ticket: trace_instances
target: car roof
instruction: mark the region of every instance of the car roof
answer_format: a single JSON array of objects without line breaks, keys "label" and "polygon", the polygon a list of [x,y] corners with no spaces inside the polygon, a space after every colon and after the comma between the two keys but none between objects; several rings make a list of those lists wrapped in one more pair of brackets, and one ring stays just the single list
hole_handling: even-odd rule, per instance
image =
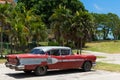
[{"label": "car roof", "polygon": [[39,46],[41,47],[36,47],[33,49],[41,49],[45,52],[53,49],[70,49],[72,48],[61,46]]}]

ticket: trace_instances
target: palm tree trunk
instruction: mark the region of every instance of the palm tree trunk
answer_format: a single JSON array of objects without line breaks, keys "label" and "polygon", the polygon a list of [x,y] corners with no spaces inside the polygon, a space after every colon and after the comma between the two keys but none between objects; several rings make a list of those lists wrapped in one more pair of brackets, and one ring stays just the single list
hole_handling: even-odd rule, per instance
[{"label": "palm tree trunk", "polygon": [[1,47],[0,51],[1,55],[1,59],[3,56],[3,52],[2,54],[3,48],[3,28],[1,26]]},{"label": "palm tree trunk", "polygon": [[82,54],[82,38],[80,38],[80,54]]},{"label": "palm tree trunk", "polygon": [[10,38],[10,54],[14,53],[13,52],[12,40],[12,35]]}]

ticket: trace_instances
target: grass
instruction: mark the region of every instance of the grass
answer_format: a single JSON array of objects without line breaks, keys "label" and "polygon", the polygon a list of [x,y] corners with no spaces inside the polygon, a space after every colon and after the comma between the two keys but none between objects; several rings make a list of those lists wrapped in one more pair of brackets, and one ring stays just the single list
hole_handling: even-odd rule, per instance
[{"label": "grass", "polygon": [[100,70],[104,70],[114,72],[120,72],[120,65],[118,64],[113,64],[100,62],[97,62],[97,66],[96,64],[95,69]]},{"label": "grass", "polygon": [[97,58],[107,58],[104,56],[97,56]]},{"label": "grass", "polygon": [[1,59],[0,57],[0,63],[5,63],[6,61],[6,59]]},{"label": "grass", "polygon": [[120,40],[118,41],[101,41],[88,43],[86,44],[86,48],[84,48],[84,50],[88,50],[100,52],[110,53],[114,54],[112,53],[120,53]]}]

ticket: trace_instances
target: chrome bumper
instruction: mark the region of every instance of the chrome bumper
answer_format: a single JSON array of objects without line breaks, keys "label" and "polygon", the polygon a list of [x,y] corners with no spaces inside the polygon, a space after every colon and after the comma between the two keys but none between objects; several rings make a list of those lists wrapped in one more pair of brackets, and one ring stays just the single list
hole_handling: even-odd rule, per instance
[{"label": "chrome bumper", "polygon": [[10,68],[11,69],[20,70],[18,71],[23,70],[25,69],[24,65],[20,65],[16,66],[17,65],[10,64],[6,62],[5,65],[5,66]]}]

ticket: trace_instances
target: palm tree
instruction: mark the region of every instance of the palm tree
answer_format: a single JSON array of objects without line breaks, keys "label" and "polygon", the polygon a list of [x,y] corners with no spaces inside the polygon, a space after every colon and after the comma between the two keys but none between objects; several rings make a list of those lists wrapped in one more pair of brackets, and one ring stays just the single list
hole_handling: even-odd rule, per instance
[{"label": "palm tree", "polygon": [[59,8],[55,10],[55,11],[49,19],[51,22],[51,26],[54,33],[56,39],[60,45],[64,45],[64,37],[66,34],[68,30],[69,26],[70,25],[66,25],[68,22],[71,15],[70,16],[71,12],[68,8],[67,10],[66,7],[64,7],[60,5],[59,4]]},{"label": "palm tree", "polygon": [[80,47],[80,52],[81,54],[81,50],[82,48],[85,44],[88,38],[90,38],[91,32],[94,26],[93,25],[93,19],[91,15],[87,12],[79,11],[77,11],[75,15],[73,17],[72,22],[73,20],[71,27],[71,34],[75,34],[72,36],[71,37],[72,39],[75,43],[78,50]]},{"label": "palm tree", "polygon": [[39,46],[39,42],[42,41],[46,40],[47,36],[47,30],[46,26],[42,20],[41,21],[41,17],[36,15],[31,24],[29,25],[31,25],[30,28],[32,37],[31,35],[32,39],[32,41],[35,42],[36,45]]},{"label": "palm tree", "polygon": [[5,3],[7,4],[1,4],[0,7],[0,24],[1,32],[0,30],[1,34],[1,48],[0,52],[1,50],[0,54],[1,52],[1,57],[3,57],[3,52],[2,54],[3,46],[3,37],[4,27],[5,27],[7,23],[6,22],[6,16],[5,12],[6,10],[9,6],[9,4]]},{"label": "palm tree", "polygon": [[14,8],[13,6],[10,10],[10,7],[6,13],[9,13],[9,15],[7,15],[7,23],[9,23],[11,27],[11,29],[9,33],[11,36],[10,35],[11,41],[11,43],[15,43],[13,44],[18,46],[15,48],[20,47],[21,47],[22,51],[23,50],[26,48],[22,46],[27,46],[28,44],[28,42],[32,42],[33,37],[34,38],[33,36],[36,36],[35,41],[38,41],[35,43],[37,43],[42,39],[46,38],[46,30],[45,25],[42,21],[41,18],[33,13],[33,9],[29,10],[27,10],[24,6],[24,4],[21,3],[17,4]]},{"label": "palm tree", "polygon": [[38,46],[40,40],[45,40],[47,36],[46,29],[47,31],[46,26],[42,20],[40,16],[36,15],[33,11],[35,9],[31,8],[30,10],[26,10],[26,9],[23,5],[23,15],[24,13],[23,18],[24,16],[23,21],[25,22],[23,22],[26,28],[28,29],[29,33],[27,37],[28,37],[29,41],[30,42],[34,41],[37,46]]},{"label": "palm tree", "polygon": [[24,44],[24,45],[27,44],[26,36],[28,35],[28,30],[24,24],[23,21],[24,23],[23,19],[24,21],[23,16],[24,16],[21,12],[22,9],[20,9],[21,7],[21,5],[16,5],[18,6],[10,6],[6,11],[7,16],[6,14],[7,17],[6,20],[10,27],[8,34],[9,36],[9,40],[11,44],[11,53],[13,53],[13,48],[12,44],[14,44],[14,46],[17,45],[16,48],[16,49],[20,46]]}]

